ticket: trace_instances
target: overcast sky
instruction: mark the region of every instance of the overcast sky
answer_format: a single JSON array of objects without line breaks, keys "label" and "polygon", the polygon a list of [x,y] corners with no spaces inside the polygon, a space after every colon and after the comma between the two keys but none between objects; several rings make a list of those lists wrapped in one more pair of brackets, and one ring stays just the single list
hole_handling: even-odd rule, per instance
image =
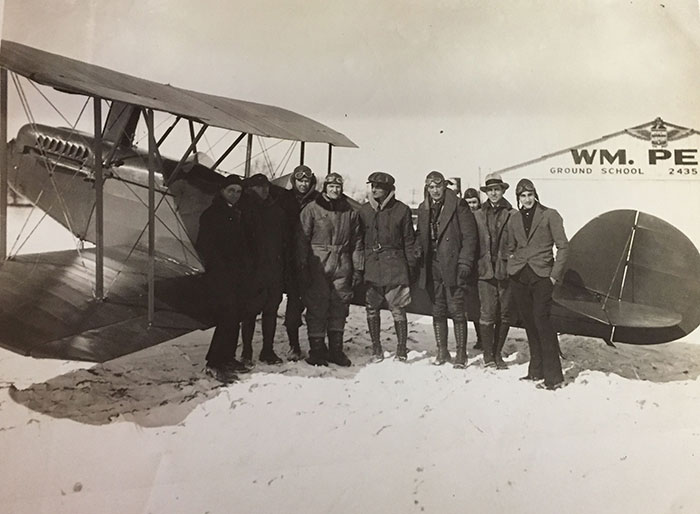
[{"label": "overcast sky", "polygon": [[[408,197],[432,168],[476,186],[479,167],[482,174],[660,117],[674,123],[700,129],[700,22],[698,0],[634,1],[611,0],[523,1],[433,1],[363,0],[350,2],[261,0],[253,2],[184,1],[6,0],[2,37],[146,78],[191,89],[285,107],[318,120],[347,135],[361,147],[356,150],[337,149],[333,166],[360,184],[372,170],[383,169],[397,176],[399,196]],[[327,153],[321,145],[310,145],[306,152],[313,167],[322,168]]]}]

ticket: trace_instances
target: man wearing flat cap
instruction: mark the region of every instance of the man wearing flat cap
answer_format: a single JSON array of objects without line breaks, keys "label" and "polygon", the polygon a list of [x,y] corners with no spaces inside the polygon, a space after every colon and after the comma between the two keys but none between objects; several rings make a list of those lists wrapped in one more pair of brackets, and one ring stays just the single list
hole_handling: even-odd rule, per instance
[{"label": "man wearing flat cap", "polygon": [[447,316],[452,317],[457,345],[457,351],[454,366],[458,368],[466,368],[466,346],[467,336],[464,303],[464,288],[474,264],[478,240],[475,220],[466,203],[460,200],[453,191],[447,188],[445,177],[439,171],[432,171],[427,176],[425,182],[425,199],[418,208],[417,248],[422,257],[422,264],[420,270],[419,287],[426,290],[431,299],[433,324],[438,351],[434,364],[439,365],[452,360],[448,349],[448,333]]},{"label": "man wearing flat cap", "polygon": [[[568,253],[568,240],[565,233],[562,218],[556,210],[542,205],[534,185],[529,179],[523,178],[516,185],[516,195],[520,212],[511,216],[508,222],[508,258],[507,271],[510,277],[513,294],[526,330],[530,352],[530,361],[527,375],[521,379],[537,381],[544,379],[542,387],[552,390],[561,387],[564,381],[560,359],[558,338],[550,317],[554,284],[562,279]],[[556,260],[553,253],[554,245],[557,249]]]},{"label": "man wearing flat cap", "polygon": [[[258,360],[268,364],[278,364],[283,361],[274,353],[274,339],[276,330],[277,312],[282,299],[285,270],[291,267],[291,234],[288,229],[287,218],[278,198],[270,194],[270,182],[265,175],[258,173],[244,180],[245,193],[253,204],[258,226],[258,253],[259,257],[257,278],[264,291],[265,300],[262,309],[262,326],[263,344]],[[244,319],[242,325],[243,355],[243,363],[252,363],[252,341],[257,313]]]},{"label": "man wearing flat cap", "polygon": [[396,358],[401,361],[407,360],[407,328],[406,306],[411,302],[410,281],[416,269],[415,238],[410,208],[395,198],[395,180],[390,174],[378,171],[369,175],[367,183],[371,185],[371,193],[367,202],[362,205],[359,212],[364,234],[364,251],[365,259],[364,280],[366,284],[366,313],[374,360],[381,361],[384,357],[380,339],[381,327],[380,308],[385,301],[392,314],[398,342],[396,353]]},{"label": "man wearing flat cap", "polygon": [[484,365],[488,367],[495,366],[499,369],[508,368],[502,358],[502,351],[512,320],[512,296],[507,270],[507,224],[510,217],[517,212],[503,196],[509,186],[497,173],[486,177],[485,185],[479,188],[487,194],[487,199],[474,214],[477,224],[479,236],[478,285],[480,307],[480,332],[482,344]]}]

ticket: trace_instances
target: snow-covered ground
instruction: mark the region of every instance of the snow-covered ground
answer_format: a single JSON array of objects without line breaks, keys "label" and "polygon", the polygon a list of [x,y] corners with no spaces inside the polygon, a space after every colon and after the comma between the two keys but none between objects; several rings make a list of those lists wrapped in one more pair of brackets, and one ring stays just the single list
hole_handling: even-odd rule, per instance
[{"label": "snow-covered ground", "polygon": [[[363,310],[353,307],[346,334],[348,353],[355,364],[350,368],[314,368],[302,362],[275,366],[261,365],[239,382],[224,388],[201,373],[210,332],[197,332],[99,366],[31,359],[0,352],[0,456],[0,511],[11,513],[69,513],[396,512],[640,513],[700,512],[700,495],[697,491],[700,444],[700,346],[678,342],[648,349],[621,345],[615,350],[594,339],[562,336],[568,386],[552,393],[518,380],[526,371],[526,344],[521,330],[514,330],[506,346],[510,368],[504,372],[483,368],[480,356],[472,351],[466,371],[430,365],[434,353],[432,328],[425,318],[411,318],[408,364],[392,360],[370,365]],[[386,350],[394,349],[393,334],[386,330]],[[279,335],[278,348],[287,346],[283,333]]]},{"label": "snow-covered ground", "polygon": [[[196,332],[102,365],[26,358],[0,349],[0,512],[5,513],[337,513],[467,513],[700,513],[700,493],[697,488],[700,465],[700,345],[678,342],[652,347],[606,346],[599,340],[570,336],[561,336],[567,387],[548,392],[517,379],[526,373],[527,351],[523,330],[513,329],[505,348],[510,368],[504,371],[483,368],[480,354],[472,350],[466,371],[430,365],[435,351],[430,318],[410,317],[408,364],[390,359],[395,346],[390,315],[382,313],[387,360],[371,364],[364,311],[353,306],[346,331],[347,351],[354,364],[351,368],[314,368],[302,362],[260,366],[233,385],[223,387],[203,374],[203,363],[211,332]],[[277,347],[282,354],[287,345],[283,327],[279,327]],[[261,335],[258,328],[254,344],[259,351]],[[475,338],[470,328],[470,349]]]}]

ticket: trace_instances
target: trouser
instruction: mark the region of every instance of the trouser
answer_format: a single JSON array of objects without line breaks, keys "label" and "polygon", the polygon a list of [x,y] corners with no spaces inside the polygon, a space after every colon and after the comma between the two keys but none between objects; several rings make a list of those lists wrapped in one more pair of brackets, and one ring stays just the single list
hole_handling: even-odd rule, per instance
[{"label": "trouser", "polygon": [[432,300],[432,315],[434,319],[445,319],[449,316],[456,322],[465,321],[464,304],[464,288],[457,286],[449,286],[444,283],[438,260],[434,258],[429,269],[431,273],[429,284],[433,286],[429,292]]},{"label": "trouser", "polygon": [[512,320],[512,294],[510,280],[500,280],[495,279],[484,280],[480,279],[478,282],[478,288],[480,307],[480,324],[491,325],[501,322],[510,325]]},{"label": "trouser", "polygon": [[522,270],[512,277],[511,285],[514,298],[516,302],[526,330],[530,352],[530,360],[528,374],[533,377],[543,377],[546,385],[555,385],[563,381],[563,376],[559,354],[559,347],[557,334],[553,327],[550,316],[552,304],[552,297],[553,285],[549,277],[538,277],[527,264]]},{"label": "trouser", "polygon": [[234,360],[238,343],[240,327],[240,316],[235,307],[230,306],[221,306],[217,309],[216,318],[217,322],[206,358],[207,364],[216,367],[224,365]]},{"label": "trouser", "polygon": [[379,317],[381,306],[385,301],[395,321],[399,321],[406,320],[406,306],[411,303],[410,287],[405,285],[379,286],[368,282],[366,292],[366,312],[368,317]]},{"label": "trouser", "polygon": [[[282,299],[282,286],[273,285],[265,288],[264,295],[264,302],[262,308],[263,340],[263,347],[269,347],[273,343],[276,325],[277,312]],[[244,345],[251,345],[257,313],[245,317],[242,323],[243,341]]]},{"label": "trouser", "polygon": [[305,316],[309,338],[325,338],[327,332],[343,332],[349,309],[348,305],[334,286],[333,281],[324,277],[318,277],[313,286],[307,289],[304,296],[304,303],[306,307],[306,312]]},{"label": "trouser", "polygon": [[302,315],[305,308],[301,298],[297,293],[287,293],[287,302],[285,312],[285,319],[284,324],[287,330],[297,330],[302,324]]}]

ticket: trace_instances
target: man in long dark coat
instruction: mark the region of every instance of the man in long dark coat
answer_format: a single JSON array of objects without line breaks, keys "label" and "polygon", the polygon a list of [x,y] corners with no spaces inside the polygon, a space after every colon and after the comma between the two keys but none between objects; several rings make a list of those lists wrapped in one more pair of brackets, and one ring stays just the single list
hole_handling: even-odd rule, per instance
[{"label": "man in long dark coat", "polygon": [[[259,357],[260,361],[270,364],[278,364],[283,361],[274,353],[274,338],[276,329],[277,313],[282,298],[285,270],[291,266],[291,235],[287,225],[287,217],[278,199],[270,195],[270,182],[264,174],[256,174],[245,180],[244,184],[251,202],[255,205],[255,213],[258,226],[258,278],[264,293],[264,302],[262,308],[262,326],[263,344]],[[243,346],[243,362],[252,362],[252,340],[257,312],[243,320],[242,328]]]},{"label": "man in long dark coat", "polygon": [[252,278],[254,274],[257,252],[254,233],[255,225],[251,209],[242,198],[243,182],[240,177],[229,175],[223,182],[211,205],[201,215],[196,246],[205,266],[204,278],[215,315],[216,326],[206,358],[207,364],[206,372],[221,382],[229,383],[237,379],[236,374],[250,370],[235,358],[241,320],[245,313],[245,306],[255,294]]},{"label": "man in long dark coat", "polygon": [[[556,389],[562,386],[564,381],[559,354],[558,338],[551,321],[552,294],[555,283],[562,280],[568,253],[568,241],[560,214],[554,209],[541,205],[534,184],[527,178],[519,181],[516,187],[516,196],[520,209],[519,213],[511,216],[508,223],[508,259],[507,270],[511,280],[513,294],[525,326],[530,352],[530,361],[527,375],[522,379],[529,380],[544,380],[543,388]],[[556,260],[553,253],[553,245],[557,248]]]},{"label": "man in long dark coat", "polygon": [[458,368],[466,368],[466,322],[464,310],[464,287],[473,267],[477,245],[477,231],[474,217],[464,202],[459,199],[453,191],[448,189],[444,176],[440,172],[432,171],[426,177],[425,199],[419,207],[417,236],[418,246],[423,258],[418,286],[427,291],[432,301],[433,324],[438,351],[434,364],[441,365],[452,360],[447,346],[448,338],[447,314],[453,319],[457,350],[454,366]]},{"label": "man in long dark coat", "polygon": [[411,302],[410,287],[410,277],[414,274],[417,262],[414,251],[415,239],[410,208],[395,198],[395,179],[385,172],[373,172],[367,180],[371,187],[371,195],[366,203],[362,205],[359,211],[363,227],[365,260],[364,280],[367,285],[366,294],[366,312],[374,359],[378,361],[383,360],[383,351],[380,339],[381,327],[380,308],[385,301],[392,314],[398,342],[395,358],[404,362],[407,358],[407,328],[406,306]]}]

